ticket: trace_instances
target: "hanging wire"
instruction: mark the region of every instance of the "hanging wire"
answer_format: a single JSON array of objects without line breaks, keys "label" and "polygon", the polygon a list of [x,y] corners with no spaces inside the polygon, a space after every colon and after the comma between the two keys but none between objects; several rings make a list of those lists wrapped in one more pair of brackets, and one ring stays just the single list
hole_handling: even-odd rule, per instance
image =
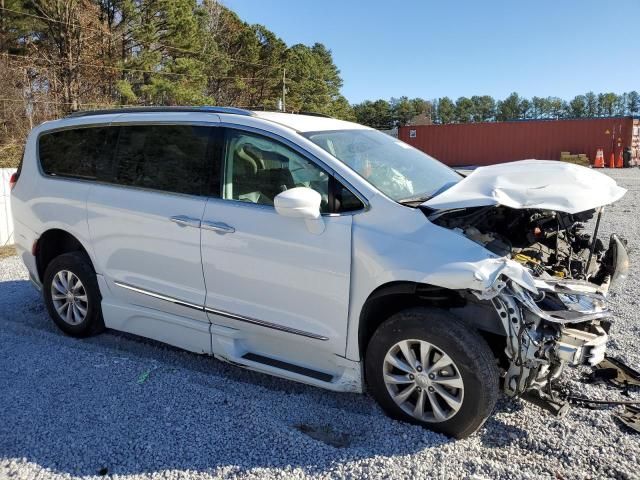
[{"label": "hanging wire", "polygon": [[[205,74],[190,74],[178,72],[172,72],[152,70],[148,70],[116,66],[104,65],[81,62],[76,62],[74,66],[97,68],[108,70],[133,72],[140,73],[147,73],[156,75],[177,76],[192,78],[206,78],[213,81],[222,80],[262,80],[279,79],[279,77],[254,77],[232,76],[213,77]],[[22,60],[44,62],[49,65],[37,65],[38,68],[48,68],[52,64],[66,65],[66,62],[62,60],[50,60],[39,57],[6,53],[0,55]],[[36,68],[27,65],[21,66],[7,66],[8,69],[21,70],[27,68]]]}]

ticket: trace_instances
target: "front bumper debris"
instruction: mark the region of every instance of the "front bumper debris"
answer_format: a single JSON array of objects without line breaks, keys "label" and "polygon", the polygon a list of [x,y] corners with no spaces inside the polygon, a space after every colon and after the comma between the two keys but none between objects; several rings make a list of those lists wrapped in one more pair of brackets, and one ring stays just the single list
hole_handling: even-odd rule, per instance
[{"label": "front bumper debris", "polygon": [[[536,298],[514,282],[507,282],[501,292],[492,301],[506,333],[507,341],[505,352],[509,362],[503,381],[503,389],[508,396],[520,396],[534,390],[542,391],[560,376],[565,367],[584,365],[593,367],[604,360],[611,313],[607,310],[603,296],[584,283],[579,283],[577,289],[571,289],[569,285],[557,283],[540,290]],[[536,400],[546,396],[534,393]]]},{"label": "front bumper debris", "polygon": [[598,364],[591,374],[586,377],[588,381],[595,384],[602,383],[606,383],[620,389],[624,392],[632,387],[640,387],[640,373],[614,357],[605,357],[605,359]]},{"label": "front bumper debris", "polygon": [[[537,285],[538,293],[534,294],[515,283],[507,280],[500,292],[492,301],[505,330],[507,339],[505,353],[508,359],[508,365],[503,376],[503,390],[509,396],[522,398],[560,417],[566,414],[571,403],[581,405],[585,403],[569,396],[561,398],[552,391],[552,383],[560,377],[566,366],[612,367],[611,359],[605,357],[606,347],[612,314],[607,308],[605,294],[596,286],[585,281],[559,280]],[[640,374],[620,364],[612,378],[618,378],[619,383],[640,382]],[[634,404],[638,402],[618,402],[618,405]],[[597,402],[598,405],[610,405],[610,402]]]},{"label": "front bumper debris", "polygon": [[607,357],[598,364],[589,375],[584,376],[584,382],[596,385],[602,384],[619,389],[622,396],[627,396],[626,400],[616,399],[594,399],[571,395],[566,396],[564,400],[578,407],[599,410],[614,406],[620,406],[624,408],[623,412],[613,413],[613,417],[628,428],[640,433],[640,400],[629,400],[631,390],[640,388],[640,373],[616,358]]},{"label": "front bumper debris", "polygon": [[605,353],[608,336],[602,327],[594,324],[592,332],[570,328],[563,328],[561,336],[557,342],[556,347],[555,354],[558,359],[570,365],[587,365],[594,366],[605,360]]},{"label": "front bumper debris", "polygon": [[619,414],[616,414],[613,416],[626,426],[640,433],[640,407],[629,405],[625,405],[625,409],[623,413]]}]

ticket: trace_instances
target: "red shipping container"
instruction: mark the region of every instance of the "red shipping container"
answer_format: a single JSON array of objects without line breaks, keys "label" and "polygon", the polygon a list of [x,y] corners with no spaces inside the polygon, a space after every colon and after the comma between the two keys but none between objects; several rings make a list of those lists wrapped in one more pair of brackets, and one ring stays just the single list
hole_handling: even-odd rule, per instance
[{"label": "red shipping container", "polygon": [[632,145],[633,125],[633,117],[613,117],[609,118],[574,119],[568,120],[534,120],[438,125],[401,126],[398,133],[399,139],[412,145],[450,166],[480,166],[525,159],[560,160],[560,152],[566,151],[575,154],[586,153],[592,164],[598,147],[604,148],[604,157],[607,164],[612,151],[617,157],[619,150]]}]

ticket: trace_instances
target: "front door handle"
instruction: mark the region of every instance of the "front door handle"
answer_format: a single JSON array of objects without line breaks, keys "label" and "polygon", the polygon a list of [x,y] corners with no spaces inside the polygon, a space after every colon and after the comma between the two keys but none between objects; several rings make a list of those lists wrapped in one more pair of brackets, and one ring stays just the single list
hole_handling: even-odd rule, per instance
[{"label": "front door handle", "polygon": [[181,226],[187,226],[196,228],[200,228],[202,222],[198,219],[194,218],[183,215],[174,216],[170,217],[170,221],[171,221]]},{"label": "front door handle", "polygon": [[213,231],[222,234],[233,233],[235,232],[235,228],[228,225],[224,223],[220,222],[202,221],[201,224],[201,228],[207,230]]}]

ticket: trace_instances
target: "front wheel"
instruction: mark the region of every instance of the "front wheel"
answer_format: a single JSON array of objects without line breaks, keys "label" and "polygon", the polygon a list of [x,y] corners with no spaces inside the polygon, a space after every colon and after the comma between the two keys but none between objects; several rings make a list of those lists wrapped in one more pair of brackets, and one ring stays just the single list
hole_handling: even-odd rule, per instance
[{"label": "front wheel", "polygon": [[69,335],[77,337],[86,337],[99,333],[105,329],[101,309],[101,297],[95,272],[87,255],[81,252],[69,252],[54,258],[46,268],[43,281],[43,296],[49,314],[58,327]]},{"label": "front wheel", "polygon": [[366,379],[370,391],[388,415],[394,418],[423,426],[456,438],[463,438],[475,432],[485,421],[491,413],[497,400],[499,373],[492,352],[482,337],[474,330],[444,310],[425,308],[414,308],[394,314],[377,329],[368,345],[365,362]]}]

